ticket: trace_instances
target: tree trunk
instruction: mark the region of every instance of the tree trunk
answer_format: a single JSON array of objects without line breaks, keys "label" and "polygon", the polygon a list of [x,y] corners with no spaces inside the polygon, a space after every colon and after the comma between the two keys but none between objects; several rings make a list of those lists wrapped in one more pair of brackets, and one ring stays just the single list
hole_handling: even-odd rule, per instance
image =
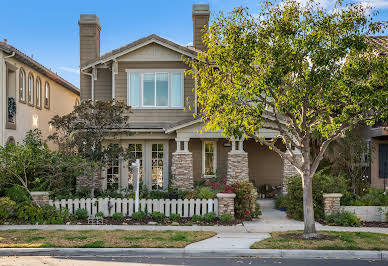
[{"label": "tree trunk", "polygon": [[303,237],[306,239],[317,238],[318,236],[317,231],[316,233],[314,214],[313,204],[312,183],[312,175],[309,174],[304,172],[302,175],[303,195],[304,217],[304,232]]}]

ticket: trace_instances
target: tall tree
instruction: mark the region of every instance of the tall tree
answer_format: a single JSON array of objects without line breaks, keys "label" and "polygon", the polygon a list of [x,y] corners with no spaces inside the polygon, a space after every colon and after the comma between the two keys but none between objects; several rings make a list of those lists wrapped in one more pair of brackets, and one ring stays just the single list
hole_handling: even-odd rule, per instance
[{"label": "tall tree", "polygon": [[[227,137],[249,137],[267,146],[293,165],[302,176],[304,212],[304,238],[312,238],[317,236],[315,225],[312,196],[312,184],[313,176],[329,144],[361,121],[371,125],[379,118],[387,117],[388,82],[387,59],[376,54],[368,42],[368,36],[376,33],[384,27],[381,23],[375,22],[363,5],[344,5],[338,1],[334,10],[326,10],[313,0],[304,5],[292,0],[287,0],[278,5],[268,1],[263,4],[258,14],[252,16],[246,8],[238,8],[226,15],[221,13],[215,18],[204,36],[207,50],[198,54],[198,60],[188,61],[192,68],[189,72],[197,82],[197,94],[201,115],[207,130],[222,130]],[[278,136],[271,141],[260,137],[260,129],[270,129],[279,132]],[[316,155],[311,153],[311,143],[316,135],[320,135],[319,151]],[[285,153],[275,145],[275,139],[281,139],[286,147]],[[296,150],[300,151],[301,155],[296,155]]]},{"label": "tall tree", "polygon": [[[118,145],[110,144],[106,140],[111,138],[113,143],[115,137],[119,134],[124,134],[125,130],[129,125],[130,107],[124,103],[117,101],[98,101],[94,102],[87,100],[74,108],[73,112],[63,116],[54,116],[49,123],[57,130],[48,138],[53,141],[64,151],[71,153],[75,153],[84,158],[96,163],[99,169],[98,172],[101,173],[100,169],[118,158],[128,159],[130,155],[127,150]],[[97,180],[95,179],[96,174],[92,174],[91,194],[94,195]]]}]

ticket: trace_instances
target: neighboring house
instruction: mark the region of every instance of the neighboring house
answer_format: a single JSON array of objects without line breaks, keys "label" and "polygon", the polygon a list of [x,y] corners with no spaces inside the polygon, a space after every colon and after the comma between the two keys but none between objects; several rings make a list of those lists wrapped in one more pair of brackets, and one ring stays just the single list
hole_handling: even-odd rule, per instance
[{"label": "neighboring house", "polygon": [[[131,124],[127,134],[117,136],[109,142],[128,147],[135,157],[141,160],[141,177],[144,184],[151,189],[166,189],[169,183],[182,189],[192,189],[194,183],[215,176],[228,178],[228,182],[250,179],[256,186],[265,185],[280,185],[289,177],[297,174],[296,169],[286,161],[285,162],[274,152],[250,139],[242,141],[226,139],[221,132],[203,132],[203,125],[198,118],[193,118],[198,111],[196,100],[196,84],[192,78],[183,74],[188,67],[183,61],[184,58],[196,58],[198,52],[205,48],[202,42],[202,30],[209,22],[209,4],[194,4],[192,12],[193,28],[193,46],[183,46],[153,34],[102,55],[100,55],[100,24],[97,15],[81,15],[79,20],[80,38],[80,80],[81,100],[91,99],[95,101],[116,99],[125,102],[132,107]],[[97,186],[104,188],[114,188],[125,189],[134,183],[128,162],[120,161],[104,170]],[[279,134],[275,131],[263,129],[259,135],[270,139]],[[77,186],[91,187],[91,178],[83,178]]]},{"label": "neighboring house", "polygon": [[[49,122],[54,115],[63,115],[69,113],[73,110],[74,105],[79,104],[79,89],[23,53],[14,47],[4,42],[0,42],[0,119],[1,123],[0,130],[0,145],[4,146],[9,143],[22,142],[25,136],[28,131],[36,128],[41,130],[44,138],[51,134],[53,129],[49,126]],[[49,147],[54,147],[50,142]]]}]

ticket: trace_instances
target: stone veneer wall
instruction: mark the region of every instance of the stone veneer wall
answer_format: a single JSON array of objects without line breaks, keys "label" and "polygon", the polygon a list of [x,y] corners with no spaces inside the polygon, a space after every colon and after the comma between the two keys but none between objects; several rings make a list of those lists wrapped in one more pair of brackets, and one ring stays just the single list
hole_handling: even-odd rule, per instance
[{"label": "stone veneer wall", "polygon": [[31,195],[33,200],[36,204],[40,206],[44,205],[49,204],[49,192],[37,191],[35,192],[31,192]]},{"label": "stone veneer wall", "polygon": [[236,196],[236,194],[232,193],[226,194],[228,193],[219,193],[217,194],[218,202],[218,210],[219,216],[223,215],[224,214],[229,214],[233,216],[234,218],[234,199]]},{"label": "stone veneer wall", "polygon": [[[93,188],[93,180],[92,175],[81,175],[76,178],[76,189],[89,189]],[[97,189],[102,189],[103,185],[103,180],[105,177],[103,176],[103,172],[105,171],[97,170],[93,173],[95,174],[95,181],[94,188]]]},{"label": "stone veneer wall", "polygon": [[[299,175],[299,173],[295,167],[288,161],[287,160],[283,160],[283,164],[282,183],[282,189],[283,193],[287,193],[288,191],[288,179],[293,176]],[[298,155],[299,160],[303,159],[301,155]]]},{"label": "stone veneer wall", "polygon": [[249,181],[248,158],[248,153],[246,152],[229,152],[228,154],[227,169],[227,183],[230,184],[237,182],[245,181]]},{"label": "stone veneer wall", "polygon": [[172,164],[171,168],[172,178],[171,184],[175,187],[180,189],[191,190],[194,188],[193,175],[193,160],[191,152],[176,152],[172,154]]},{"label": "stone veneer wall", "polygon": [[327,194],[323,194],[324,202],[324,214],[326,215],[330,215],[335,214],[340,212],[341,208],[340,204],[340,200],[342,196],[342,194],[338,193],[331,193]]}]

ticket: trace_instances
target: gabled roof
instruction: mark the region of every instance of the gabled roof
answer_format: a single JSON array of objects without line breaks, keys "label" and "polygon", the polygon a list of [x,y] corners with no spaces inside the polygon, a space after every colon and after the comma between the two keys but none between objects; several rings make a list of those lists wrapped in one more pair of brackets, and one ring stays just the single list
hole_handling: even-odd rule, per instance
[{"label": "gabled roof", "polygon": [[378,51],[380,55],[387,55],[388,53],[388,36],[369,36],[368,39],[369,41],[373,47],[375,49]]},{"label": "gabled roof", "polygon": [[80,96],[80,92],[78,88],[72,84],[56,74],[39,63],[16,48],[4,42],[0,42],[0,50],[4,51],[5,53],[10,54],[15,53],[14,58],[34,69],[38,72],[50,79],[61,85],[72,92]]},{"label": "gabled roof", "polygon": [[189,46],[183,46],[174,42],[161,37],[155,34],[153,34],[146,37],[137,40],[121,47],[101,55],[98,58],[85,62],[81,67],[83,70],[100,63],[104,63],[108,61],[123,55],[133,50],[135,50],[141,47],[154,42],[171,49],[191,57],[196,57],[199,51],[193,47]]}]

